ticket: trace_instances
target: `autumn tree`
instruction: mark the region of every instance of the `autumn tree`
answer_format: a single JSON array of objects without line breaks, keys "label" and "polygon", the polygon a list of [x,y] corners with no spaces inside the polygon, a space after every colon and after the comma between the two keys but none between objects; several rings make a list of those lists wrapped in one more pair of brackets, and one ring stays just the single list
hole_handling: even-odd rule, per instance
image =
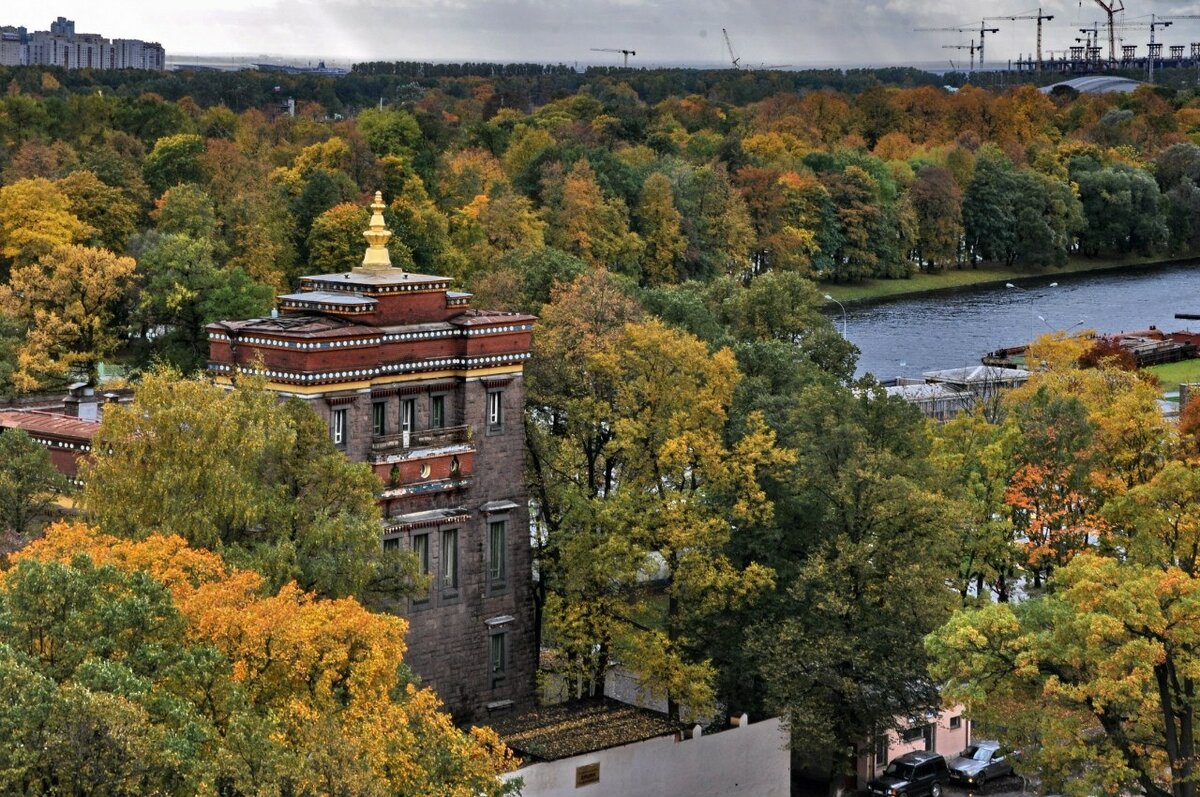
[{"label": "autumn tree", "polygon": [[649,285],[655,285],[676,282],[679,273],[678,264],[686,248],[686,241],[681,232],[681,215],[675,207],[670,180],[663,173],[655,172],[646,179],[635,214],[637,232],[641,235],[645,245],[641,270],[641,283]]},{"label": "autumn tree", "polygon": [[548,226],[546,239],[548,243],[578,257],[593,266],[632,274],[643,247],[641,239],[629,230],[628,211],[623,199],[604,197],[591,166],[586,159],[580,159],[566,175],[552,169],[544,179],[545,215]]},{"label": "autumn tree", "polygon": [[96,233],[95,229],[72,213],[70,200],[54,183],[42,177],[14,182],[0,188],[0,264],[6,268],[30,265],[59,245],[81,242]]},{"label": "autumn tree", "polygon": [[405,622],[394,616],[370,614],[353,600],[322,600],[289,584],[269,592],[256,573],[231,568],[217,555],[189,547],[180,537],[153,535],[139,541],[120,540],[81,525],[57,525],[22,553],[0,582],[0,687],[3,695],[0,785],[6,791],[29,793],[66,789],[111,794],[340,794],[362,796],[393,793],[499,797],[514,790],[496,778],[515,761],[490,730],[456,730],[433,693],[410,682],[403,667]]},{"label": "autumn tree", "polygon": [[[731,351],[710,355],[704,343],[655,322],[626,325],[611,338],[614,345],[598,351],[582,364],[594,392],[581,408],[589,415],[563,419],[581,434],[554,442],[553,450],[562,458],[544,464],[556,483],[545,491],[569,502],[552,510],[563,514],[553,546],[560,557],[547,608],[556,640],[580,673],[598,684],[615,662],[635,673],[646,688],[666,698],[670,716],[703,715],[713,710],[713,669],[703,657],[705,618],[744,603],[772,584],[771,571],[755,563],[736,567],[726,553],[736,529],[770,519],[771,506],[758,484],[759,472],[789,463],[790,455],[774,446],[774,436],[758,417],[749,419],[744,435],[727,445],[723,436],[738,374]],[[662,582],[666,604],[656,609],[647,581]],[[606,438],[598,451],[588,449],[598,434]]]},{"label": "autumn tree", "polygon": [[962,216],[962,194],[950,173],[941,167],[928,167],[919,171],[909,193],[918,223],[917,256],[923,267],[935,272],[958,262],[963,235]]},{"label": "autumn tree", "polygon": [[61,245],[33,264],[15,269],[8,285],[0,287],[0,309],[24,325],[27,337],[18,350],[18,368],[12,379],[17,390],[28,391],[47,385],[64,382],[73,376],[80,376],[92,382],[97,379],[99,363],[116,350],[119,340],[115,320],[133,285],[134,260],[103,250],[74,245]]},{"label": "autumn tree", "polygon": [[94,460],[85,466],[82,506],[104,531],[138,540],[155,531],[180,535],[196,546],[216,551],[234,563],[259,570],[271,585],[279,586],[295,578],[303,588],[334,597],[357,595],[384,603],[421,584],[413,557],[408,552],[382,551],[379,540],[378,480],[366,465],[351,463],[333,446],[324,423],[298,399],[281,403],[273,393],[251,383],[230,391],[199,380],[188,380],[167,369],[148,373],[138,385],[133,403],[107,409],[93,445]]}]

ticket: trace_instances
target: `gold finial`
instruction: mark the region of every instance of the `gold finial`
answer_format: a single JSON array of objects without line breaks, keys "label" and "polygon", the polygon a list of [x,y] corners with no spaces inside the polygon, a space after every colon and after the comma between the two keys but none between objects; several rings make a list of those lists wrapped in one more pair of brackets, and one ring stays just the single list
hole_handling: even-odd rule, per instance
[{"label": "gold finial", "polygon": [[373,202],[370,206],[373,212],[369,224],[369,228],[363,234],[369,244],[360,268],[369,271],[376,271],[392,268],[388,251],[387,244],[393,233],[386,228],[382,213],[386,206],[383,201],[382,193],[377,191]]}]

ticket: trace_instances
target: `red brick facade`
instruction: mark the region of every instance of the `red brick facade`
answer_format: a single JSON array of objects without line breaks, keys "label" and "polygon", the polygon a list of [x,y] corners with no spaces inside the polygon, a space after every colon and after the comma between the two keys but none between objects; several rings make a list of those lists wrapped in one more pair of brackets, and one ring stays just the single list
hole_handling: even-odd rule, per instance
[{"label": "red brick facade", "polygon": [[300,292],[279,297],[279,317],[210,324],[210,373],[219,381],[234,382],[238,373],[261,372],[278,394],[302,398],[329,424],[331,436],[352,460],[369,463],[380,479],[380,500],[385,516],[382,544],[417,551],[432,577],[428,593],[409,603],[408,665],[435,689],[458,719],[478,718],[533,699],[535,662],[528,513],[524,478],[523,363],[529,356],[533,316],[470,309],[470,295],[452,292],[447,278],[406,273],[379,262],[386,237],[377,203],[364,266],[347,273],[303,277]]}]

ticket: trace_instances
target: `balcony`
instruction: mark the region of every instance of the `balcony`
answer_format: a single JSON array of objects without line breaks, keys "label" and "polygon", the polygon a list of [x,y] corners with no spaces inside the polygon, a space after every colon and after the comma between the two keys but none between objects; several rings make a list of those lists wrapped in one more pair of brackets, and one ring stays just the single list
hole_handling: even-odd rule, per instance
[{"label": "balcony", "polygon": [[473,435],[473,428],[469,425],[458,426],[399,433],[375,437],[371,443],[371,453],[376,456],[395,454],[417,449],[434,448],[466,444],[471,442]]}]

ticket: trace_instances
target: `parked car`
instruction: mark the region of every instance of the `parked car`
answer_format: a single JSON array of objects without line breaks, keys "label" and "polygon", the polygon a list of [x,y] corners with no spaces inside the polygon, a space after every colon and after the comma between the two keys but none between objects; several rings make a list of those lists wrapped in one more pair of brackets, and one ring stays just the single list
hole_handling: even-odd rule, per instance
[{"label": "parked car", "polygon": [[869,782],[868,787],[870,794],[874,797],[941,797],[943,788],[949,781],[949,773],[945,758],[939,754],[927,751],[919,751],[905,754],[891,761],[882,774]]},{"label": "parked car", "polygon": [[974,742],[949,762],[950,777],[953,781],[979,788],[989,780],[1014,774],[1013,762],[1014,756],[1004,749],[997,741],[983,741]]}]

